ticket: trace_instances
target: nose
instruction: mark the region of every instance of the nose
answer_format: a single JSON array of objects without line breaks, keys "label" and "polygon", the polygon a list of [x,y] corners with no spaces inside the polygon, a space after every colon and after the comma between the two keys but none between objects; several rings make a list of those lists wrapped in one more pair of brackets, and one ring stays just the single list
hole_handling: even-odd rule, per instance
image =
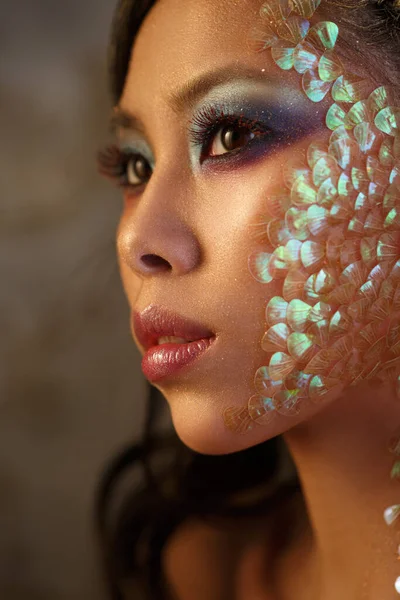
[{"label": "nose", "polygon": [[117,239],[117,247],[120,257],[134,273],[143,278],[162,274],[183,275],[195,269],[200,264],[201,256],[199,241],[188,221],[186,206],[187,206],[187,196],[177,190],[178,186],[176,180],[174,186],[159,177],[156,182],[154,173],[144,192],[139,198],[132,201],[132,206],[127,206],[120,223]]}]

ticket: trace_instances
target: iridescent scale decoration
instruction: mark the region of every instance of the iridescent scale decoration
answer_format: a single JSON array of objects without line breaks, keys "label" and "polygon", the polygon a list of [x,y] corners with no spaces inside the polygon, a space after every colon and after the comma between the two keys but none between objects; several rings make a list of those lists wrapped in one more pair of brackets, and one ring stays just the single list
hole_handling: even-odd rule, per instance
[{"label": "iridescent scale decoration", "polygon": [[[266,354],[265,364],[257,370],[254,381],[255,391],[244,408],[230,407],[224,413],[225,425],[234,432],[245,433],[256,426],[270,423],[277,415],[297,415],[306,404],[319,404],[336,395],[344,388],[364,380],[391,381],[399,392],[400,354],[400,108],[396,107],[390,89],[385,86],[376,87],[371,82],[345,70],[335,48],[339,33],[338,25],[330,21],[308,22],[322,0],[271,0],[260,7],[261,25],[253,32],[252,42],[256,51],[269,50],[275,63],[283,70],[293,70],[298,73],[304,93],[314,104],[331,97],[332,101],[326,113],[326,125],[330,133],[328,144],[312,142],[303,156],[299,155],[285,167],[277,192],[266,199],[265,212],[254,225],[255,237],[265,248],[249,256],[249,269],[254,278],[262,284],[281,282],[280,294],[269,299],[265,312],[266,328],[261,344]],[[400,514],[400,503],[385,510],[385,520],[392,523]],[[395,587],[400,594],[400,577]],[[400,458],[397,467],[400,474]]]},{"label": "iridescent scale decoration", "polygon": [[265,212],[254,225],[255,236],[266,248],[249,256],[249,269],[254,278],[267,288],[270,282],[281,281],[281,293],[268,301],[265,312],[266,330],[261,343],[266,355],[265,366],[260,367],[255,376],[255,392],[244,409],[230,408],[225,412],[226,425],[234,431],[245,432],[257,424],[267,424],[278,414],[296,415],[306,402],[321,403],[334,392],[365,379],[391,380],[399,388],[400,358],[400,109],[393,106],[390,90],[384,86],[376,88],[370,82],[344,70],[335,48],[339,30],[334,22],[320,21],[311,26],[309,20],[321,0],[272,0],[261,7],[262,26],[254,32],[253,41],[258,52],[270,48],[274,62],[284,70],[294,69],[300,76],[303,90],[311,101],[318,103],[329,94],[333,101],[326,112],[326,127],[331,131],[328,144],[312,142],[302,157],[298,154],[279,179],[279,191],[266,199]]},{"label": "iridescent scale decoration", "polygon": [[[393,436],[389,443],[389,451],[396,457],[391,470],[391,479],[400,481],[400,430],[397,430],[393,435]],[[400,515],[400,504],[396,504],[386,508],[384,512],[384,519],[387,525],[391,526],[396,523]],[[400,594],[400,575],[396,580],[394,585],[397,593]],[[400,559],[400,544],[397,549],[397,558]]]}]

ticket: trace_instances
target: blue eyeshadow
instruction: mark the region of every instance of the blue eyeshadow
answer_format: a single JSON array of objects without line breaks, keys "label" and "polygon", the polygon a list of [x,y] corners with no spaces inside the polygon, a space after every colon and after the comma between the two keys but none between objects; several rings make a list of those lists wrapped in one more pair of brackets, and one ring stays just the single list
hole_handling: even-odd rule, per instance
[{"label": "blue eyeshadow", "polygon": [[[265,132],[242,149],[217,156],[206,158],[202,164],[208,163],[221,164],[233,161],[232,166],[241,161],[256,160],[283,147],[298,141],[319,127],[318,120],[311,121],[298,111],[277,105],[273,105],[258,101],[253,103],[246,98],[246,101],[230,103],[225,102],[221,105],[209,102],[198,110],[206,109],[219,115],[223,114],[231,118],[235,117],[258,123]],[[192,167],[197,169],[202,151],[201,143],[189,143]],[[202,127],[193,122],[190,127],[193,134],[200,137]],[[216,123],[216,133],[222,127],[217,125],[219,119],[215,119]]]}]

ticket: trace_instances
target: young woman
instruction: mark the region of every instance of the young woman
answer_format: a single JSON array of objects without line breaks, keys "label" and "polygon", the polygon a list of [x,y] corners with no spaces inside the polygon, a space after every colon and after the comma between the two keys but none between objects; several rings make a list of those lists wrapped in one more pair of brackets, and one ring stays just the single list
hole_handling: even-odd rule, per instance
[{"label": "young woman", "polygon": [[[227,469],[244,457],[225,496],[271,479],[267,442],[282,434],[298,471],[305,511],[295,491],[278,516],[270,487],[265,489],[264,518],[254,508],[247,519],[231,517],[232,527],[216,532],[191,517],[170,542],[161,559],[168,582],[162,591],[178,598],[265,598],[309,600],[395,598],[400,592],[399,537],[399,443],[395,433],[400,424],[400,406],[397,393],[400,362],[400,194],[399,7],[388,1],[271,0],[261,6],[259,1],[161,0],[154,2],[122,2],[116,17],[111,57],[116,144],[100,154],[101,171],[123,187],[124,202],[117,242],[123,283],[132,312],[131,331],[143,355],[143,373],[167,400],[178,437],[195,453],[229,456],[208,457],[210,471],[221,475],[210,484],[221,492],[204,512],[229,515],[229,502],[220,503]],[[178,503],[182,488],[175,488],[174,524],[200,512],[199,506],[191,513]],[[153,546],[161,555],[160,537],[154,536]],[[164,542],[172,528],[164,527],[161,537]],[[193,479],[199,484],[207,469]],[[193,482],[187,472],[181,481]],[[196,540],[195,555],[189,541]]]}]

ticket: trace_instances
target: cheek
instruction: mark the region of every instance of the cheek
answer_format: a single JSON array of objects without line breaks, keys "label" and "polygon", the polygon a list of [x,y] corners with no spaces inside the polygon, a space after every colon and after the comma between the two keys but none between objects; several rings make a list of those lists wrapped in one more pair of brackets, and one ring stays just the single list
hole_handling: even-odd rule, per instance
[{"label": "cheek", "polygon": [[139,295],[142,284],[140,278],[135,276],[132,272],[130,268],[123,262],[119,261],[119,265],[121,278],[124,290],[130,306],[134,306]]},{"label": "cheek", "polygon": [[378,161],[378,151],[384,140],[381,135],[367,157],[346,138],[341,139],[337,132],[336,142],[329,145],[313,142],[295,166],[289,162],[284,170],[284,183],[280,193],[267,194],[264,210],[253,223],[262,249],[256,247],[250,257],[250,268],[254,278],[267,289],[274,284],[274,296],[267,302],[265,314],[265,331],[261,344],[264,354],[264,364],[255,374],[255,393],[241,410],[233,406],[225,411],[225,423],[234,432],[252,430],[256,424],[271,424],[278,414],[292,417],[309,414],[319,409],[349,386],[364,380],[384,382],[388,377],[395,381],[398,373],[400,321],[400,225],[391,214],[392,193],[398,194],[391,180],[396,178],[397,167],[392,159],[387,166]]},{"label": "cheek", "polygon": [[129,238],[127,239],[122,236],[122,227],[123,219],[121,219],[117,234],[116,243],[117,257],[122,284],[130,306],[135,306],[142,284],[142,279],[136,275],[129,264],[129,254],[132,250],[129,246]]}]

